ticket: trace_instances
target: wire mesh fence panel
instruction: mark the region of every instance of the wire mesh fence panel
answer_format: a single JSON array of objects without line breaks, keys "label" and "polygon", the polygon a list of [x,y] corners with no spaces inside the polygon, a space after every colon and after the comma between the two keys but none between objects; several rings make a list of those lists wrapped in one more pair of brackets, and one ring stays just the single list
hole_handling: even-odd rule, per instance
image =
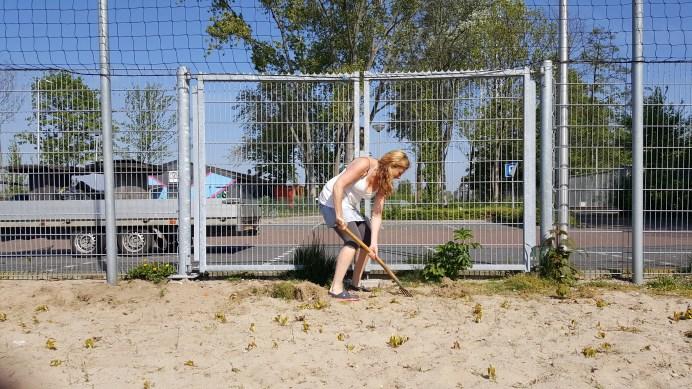
[{"label": "wire mesh fence panel", "polygon": [[178,153],[176,79],[170,76],[150,77],[132,77],[120,80],[112,90],[114,141],[114,186],[117,230],[116,242],[118,253],[117,264],[119,273],[126,273],[142,263],[177,263],[178,243],[177,229],[178,219]]},{"label": "wire mesh fence panel", "polygon": [[692,273],[692,103],[692,63],[648,64],[645,85],[644,115],[643,119],[644,133],[644,271],[649,274]]},{"label": "wire mesh fence panel", "polygon": [[385,203],[383,229],[379,243],[382,256],[397,268],[420,268],[438,246],[454,239],[454,230],[469,229],[482,248],[472,250],[474,269],[518,269],[524,266],[523,209],[524,79],[520,76],[462,76],[451,73],[445,77],[429,78],[425,75],[373,75],[369,83],[369,101],[364,110],[370,124],[364,128],[365,149],[376,158],[393,149],[403,149],[408,155],[412,165],[401,178],[394,193]]},{"label": "wire mesh fence panel", "polygon": [[[587,79],[581,74],[592,74],[594,64],[573,65],[575,71],[567,84],[569,104],[568,134],[569,176],[568,196],[570,236],[579,250],[572,257],[574,264],[583,271],[589,272],[622,274],[631,264],[631,176],[632,172],[631,131],[627,123],[631,115],[627,93],[629,87],[625,75],[627,71],[621,64],[606,64],[594,73],[592,78]],[[558,172],[561,167],[556,163]]]},{"label": "wire mesh fence panel", "polygon": [[[562,57],[562,13],[564,9],[568,100],[553,111],[569,113],[566,128],[569,142],[556,148],[569,151],[563,169],[564,183],[555,180],[559,223],[566,225],[582,252],[572,257],[580,268],[600,274],[631,272],[633,233],[639,242],[639,216],[644,218],[644,269],[647,274],[692,272],[689,241],[690,99],[692,12],[691,0],[652,0],[643,3],[642,61],[633,64],[633,11],[639,1],[575,0],[389,2],[367,1],[354,8],[348,2],[178,1],[109,1],[107,18],[116,156],[116,162],[117,201],[162,200],[151,207],[149,220],[159,223],[174,210],[177,170],[173,129],[143,125],[142,119],[167,124],[170,117],[141,114],[145,111],[172,112],[173,78],[182,64],[194,74],[323,74],[331,72],[381,72],[473,69],[538,68],[542,61]],[[6,253],[0,272],[26,269],[23,277],[101,273],[99,260],[70,263],[74,250],[91,259],[103,247],[103,208],[71,207],[81,201],[102,202],[103,172],[98,76],[101,72],[99,34],[99,1],[1,0],[0,6],[0,147],[0,190],[3,202],[0,253]],[[473,105],[493,97],[462,95],[488,86],[442,85],[425,84],[405,86],[405,81],[371,80],[368,108],[373,115],[339,132],[350,137],[330,140],[340,164],[354,158],[360,149],[377,157],[390,148],[405,148],[421,171],[400,181],[413,203],[398,192],[387,208],[399,222],[445,224],[450,203],[458,203],[478,218],[475,226],[489,227],[487,214],[507,213],[502,226],[515,229],[520,183],[504,179],[504,168],[521,173],[522,159],[513,157],[514,138],[466,139],[483,133],[483,127],[500,129],[509,119],[507,100],[490,101],[485,111]],[[253,185],[278,194],[258,194],[257,204],[237,210],[237,223],[209,218],[210,246],[224,246],[217,231],[236,226],[235,239],[270,239],[262,231],[270,218],[298,217],[300,204],[284,204],[288,197],[305,199],[304,208],[314,207],[305,191],[321,185],[320,176],[311,176],[319,164],[330,165],[333,159],[316,161],[297,145],[290,154],[281,148],[288,142],[303,145],[328,113],[331,120],[352,123],[349,113],[319,105],[335,93],[322,86],[292,86],[296,90],[262,92],[256,84],[272,84],[265,80],[243,82],[256,90],[253,103],[241,102],[240,91],[229,91],[229,111],[242,112],[241,105],[263,107],[233,117],[242,140],[229,139],[215,148],[210,137],[209,177],[223,176],[218,168],[251,176],[266,174]],[[143,261],[168,261],[176,249],[176,224],[131,226],[140,216],[120,215],[118,243],[128,255],[120,255],[123,270]],[[631,176],[640,177],[632,162],[632,115],[631,77],[641,63],[644,70],[644,211],[632,216]],[[506,262],[504,243],[514,247],[516,238],[496,243],[485,230],[474,231],[495,263]],[[260,138],[267,128],[280,128],[298,139]],[[416,139],[435,129],[453,128],[451,138]],[[420,257],[392,256],[399,266],[420,265]],[[214,160],[218,148],[235,146],[232,159]],[[408,116],[388,117],[393,106],[412,108]],[[278,99],[289,111],[276,113],[268,98]],[[39,203],[61,205],[37,217]],[[395,99],[387,109],[379,104],[386,90]],[[273,161],[267,155],[271,143],[284,155]],[[258,237],[239,236],[240,229],[251,235],[255,224],[260,225]],[[338,84],[305,78],[305,85]],[[511,188],[516,185],[515,211],[511,211]],[[432,229],[422,227],[421,236],[435,236]],[[237,250],[247,258],[260,258],[259,254]],[[252,114],[274,122],[256,122]],[[147,100],[168,104],[163,109]],[[466,182],[451,182],[458,177],[468,177]],[[505,229],[495,236],[511,236]],[[481,155],[490,148],[498,154]],[[415,124],[404,130],[399,123]],[[455,116],[446,117],[450,105]],[[484,119],[492,113],[501,119]],[[288,177],[288,166],[297,166]]]},{"label": "wire mesh fence panel", "polygon": [[[104,269],[105,229],[103,155],[101,138],[101,113],[97,78],[58,72],[16,72],[15,87],[9,91],[17,109],[13,120],[4,126],[1,134],[0,173],[0,272],[4,277],[29,278],[60,278],[102,274]],[[175,170],[175,161],[166,160],[167,148],[175,148],[175,144],[160,144],[159,139],[174,140],[175,101],[169,97],[172,91],[153,84],[143,88],[134,83],[130,89],[113,91],[115,106],[113,118],[116,130],[115,193],[118,230],[119,270],[124,273],[135,263],[152,258],[147,257],[161,249],[168,240],[175,256],[174,241],[167,238],[176,226],[169,221],[177,219],[177,203],[161,195],[165,187],[164,160]]]},{"label": "wire mesh fence panel", "polygon": [[204,138],[204,161],[197,159],[196,164],[205,163],[202,195],[206,216],[206,257],[199,266],[202,271],[247,270],[283,270],[295,268],[294,254],[300,246],[309,245],[315,239],[333,251],[337,242],[324,226],[316,198],[326,181],[341,170],[354,157],[353,126],[353,83],[348,76],[336,76],[326,80],[307,77],[301,80],[283,80],[277,77],[254,80],[204,81],[202,130]]}]

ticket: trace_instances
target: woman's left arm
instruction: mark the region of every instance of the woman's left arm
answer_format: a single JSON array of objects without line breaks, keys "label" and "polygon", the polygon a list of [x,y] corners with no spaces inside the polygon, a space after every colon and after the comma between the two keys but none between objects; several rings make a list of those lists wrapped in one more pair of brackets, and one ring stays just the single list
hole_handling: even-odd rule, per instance
[{"label": "woman's left arm", "polygon": [[385,198],[381,194],[377,194],[374,201],[374,206],[372,211],[371,222],[371,242],[370,246],[371,250],[377,254],[379,232],[382,222],[382,216]]}]

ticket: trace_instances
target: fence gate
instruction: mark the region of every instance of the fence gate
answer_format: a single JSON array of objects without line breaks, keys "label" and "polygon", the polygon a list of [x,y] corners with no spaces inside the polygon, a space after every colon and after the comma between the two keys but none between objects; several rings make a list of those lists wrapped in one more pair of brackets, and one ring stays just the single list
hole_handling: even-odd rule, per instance
[{"label": "fence gate", "polygon": [[[192,93],[194,263],[192,267],[200,272],[290,270],[301,264],[300,247],[319,240],[329,253],[335,254],[340,246],[338,238],[324,227],[316,199],[323,184],[355,157],[366,155],[377,157],[394,148],[406,151],[412,163],[399,182],[395,193],[386,204],[380,243],[380,255],[395,269],[419,268],[435,247],[452,239],[454,229],[469,228],[482,247],[472,253],[475,270],[527,270],[530,266],[530,253],[535,244],[535,87],[527,69],[492,72],[453,72],[439,73],[306,75],[302,76],[236,75],[195,75]],[[371,204],[363,204],[365,214],[371,213]]]},{"label": "fence gate", "polygon": [[408,152],[412,165],[400,181],[396,192],[386,205],[380,248],[384,258],[392,260],[394,268],[422,267],[424,258],[438,246],[452,240],[454,230],[464,228],[472,231],[474,240],[481,244],[481,248],[472,251],[473,270],[530,270],[530,250],[536,245],[535,114],[535,84],[531,79],[528,69],[487,72],[396,73],[382,74],[366,73],[364,77],[363,154],[379,156],[391,149],[400,148]]},{"label": "fence gate", "polygon": [[294,254],[297,248],[316,239],[328,245],[337,245],[336,239],[326,232],[315,200],[322,185],[346,162],[354,157],[353,128],[359,117],[358,97],[355,87],[360,80],[353,74],[312,76],[256,76],[200,75],[193,91],[193,159],[194,169],[193,218],[204,222],[194,224],[194,256],[200,271],[244,271],[287,270],[295,268]]}]

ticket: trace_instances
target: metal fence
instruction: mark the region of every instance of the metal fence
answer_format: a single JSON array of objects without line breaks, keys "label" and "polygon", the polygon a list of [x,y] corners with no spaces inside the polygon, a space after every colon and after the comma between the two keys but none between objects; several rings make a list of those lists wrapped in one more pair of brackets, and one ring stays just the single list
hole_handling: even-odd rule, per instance
[{"label": "metal fence", "polygon": [[397,192],[386,202],[382,235],[384,251],[393,263],[403,268],[424,266],[424,260],[436,247],[453,239],[453,231],[461,228],[471,230],[475,241],[481,244],[481,249],[472,250],[473,270],[528,270],[531,265],[530,251],[536,242],[535,228],[526,226],[535,226],[535,202],[523,200],[536,198],[535,171],[535,86],[528,69],[509,71],[477,72],[366,74],[364,78],[363,153],[378,156],[392,149],[401,148],[408,151],[412,164],[410,171],[399,184]]},{"label": "metal fence", "polygon": [[[266,270],[290,270],[301,264],[293,258],[297,249],[317,240],[336,253],[340,245],[335,234],[326,231],[315,200],[324,184],[356,156],[379,156],[392,149],[404,149],[413,163],[385,206],[385,223],[381,237],[382,254],[395,269],[420,268],[436,246],[451,240],[455,228],[470,228],[483,248],[473,252],[475,270],[528,270],[530,248],[535,246],[535,231],[530,229],[525,237],[524,219],[535,225],[535,206],[525,207],[523,199],[535,197],[535,164],[533,146],[534,116],[525,117],[524,112],[535,112],[535,95],[528,69],[515,71],[388,74],[365,74],[362,92],[359,75],[262,76],[196,75],[193,127],[200,145],[193,159],[197,169],[197,184],[207,195],[197,194],[196,218],[206,221],[208,227],[198,226],[199,239],[195,239],[195,258],[201,271]],[[234,227],[218,225],[218,218],[236,218]],[[364,213],[369,216],[372,204],[364,203]],[[531,176],[529,186],[524,185],[526,175]]]},{"label": "metal fence", "polygon": [[[373,34],[372,59],[342,47],[341,32],[327,29],[317,32],[293,22],[297,3],[157,2],[149,4],[95,0],[78,4],[38,1],[26,6],[15,0],[2,2],[0,44],[5,46],[0,63],[0,278],[101,276],[113,254],[120,274],[145,261],[177,263],[180,276],[199,271],[236,270],[283,270],[296,268],[295,249],[317,238],[335,251],[339,241],[322,226],[314,198],[325,181],[358,155],[378,156],[395,147],[406,151],[413,163],[386,204],[382,254],[398,270],[423,266],[426,256],[457,228],[470,228],[482,248],[473,252],[474,269],[529,270],[536,261],[529,254],[537,243],[535,221],[540,216],[541,239],[554,224],[568,231],[580,250],[572,257],[577,267],[593,275],[625,275],[640,283],[642,274],[692,273],[692,199],[692,64],[689,53],[691,9],[686,0],[619,4],[598,0],[457,3],[461,6],[440,14],[437,3],[421,3],[411,18],[398,19],[399,8],[380,9],[380,2],[365,2],[367,21],[354,27],[363,32],[358,48]],[[392,69],[493,69],[487,72],[395,73]],[[388,20],[403,20],[381,37],[377,25]],[[542,104],[537,111],[530,105],[537,96],[532,79],[538,81]],[[436,29],[444,24],[464,27],[464,34]],[[545,59],[558,59],[552,70],[541,72],[540,65]],[[318,12],[305,14],[306,20],[322,20]],[[541,157],[541,169],[532,168],[532,159]],[[312,75],[336,70],[357,73]],[[449,15],[454,23],[434,23]],[[332,9],[347,17],[350,9]]]},{"label": "metal fence", "polygon": [[[96,77],[79,76],[65,72],[20,72],[17,78],[29,81],[30,89],[14,89],[9,91],[13,101],[25,101],[26,110],[19,110],[18,115],[28,118],[25,123],[14,126],[4,126],[1,137],[7,144],[2,145],[0,175],[0,272],[5,277],[63,278],[102,274],[105,269],[105,186],[101,131],[100,95]],[[129,88],[113,89],[114,174],[117,225],[118,266],[121,273],[144,261],[178,262],[176,240],[178,211],[176,182],[170,174],[177,171],[176,109],[178,100],[169,81],[134,80]]]}]

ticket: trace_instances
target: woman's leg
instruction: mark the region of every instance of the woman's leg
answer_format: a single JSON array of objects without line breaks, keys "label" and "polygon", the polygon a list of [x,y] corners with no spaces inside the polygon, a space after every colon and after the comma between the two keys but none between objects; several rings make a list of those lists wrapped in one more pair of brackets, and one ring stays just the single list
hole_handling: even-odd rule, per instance
[{"label": "woman's leg", "polygon": [[[369,258],[367,250],[360,248],[358,254],[352,277],[352,284],[354,287],[358,287],[360,283],[364,270],[368,262]],[[370,225],[368,220],[361,222],[356,223],[357,228],[358,234],[357,234],[366,245],[369,246],[371,242],[371,230]]]},{"label": "woman's leg", "polygon": [[369,259],[368,253],[362,248],[358,250],[358,256],[355,265],[352,277],[352,285],[357,288],[360,284],[361,278]]},{"label": "woman's leg", "polygon": [[337,257],[336,263],[336,267],[333,280],[331,285],[330,292],[338,294],[344,291],[343,279],[354,257],[356,249],[349,245],[344,245],[341,249]]}]

